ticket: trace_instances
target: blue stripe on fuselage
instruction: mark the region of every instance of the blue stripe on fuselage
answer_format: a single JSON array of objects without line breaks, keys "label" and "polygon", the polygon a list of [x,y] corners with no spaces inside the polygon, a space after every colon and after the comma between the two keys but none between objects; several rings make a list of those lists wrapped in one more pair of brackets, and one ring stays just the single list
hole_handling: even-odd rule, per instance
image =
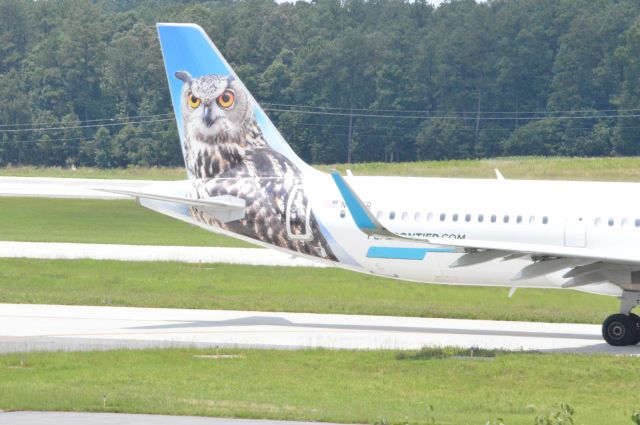
[{"label": "blue stripe on fuselage", "polygon": [[387,247],[373,246],[368,249],[367,256],[369,258],[400,259],[409,260],[423,260],[428,252],[442,252],[451,253],[456,251],[451,248],[414,248],[392,247]]}]

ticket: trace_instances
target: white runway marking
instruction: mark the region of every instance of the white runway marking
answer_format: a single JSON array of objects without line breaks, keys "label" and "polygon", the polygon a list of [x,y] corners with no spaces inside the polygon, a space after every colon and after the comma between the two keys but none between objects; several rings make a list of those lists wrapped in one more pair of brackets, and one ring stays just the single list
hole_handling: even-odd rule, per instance
[{"label": "white runway marking", "polygon": [[200,347],[240,347],[289,349],[298,348],[359,349],[419,349],[423,347],[457,346],[467,348],[476,347],[490,349],[554,351],[563,352],[597,352],[617,354],[640,354],[640,347],[611,348],[601,340],[599,325],[493,321],[372,316],[200,310],[77,306],[0,304],[0,351],[79,350],[191,346]]},{"label": "white runway marking", "polygon": [[61,243],[27,242],[0,241],[0,258],[66,259],[81,259],[135,261],[170,261],[194,263],[219,263],[272,266],[307,267],[326,267],[324,264],[289,255],[278,251],[256,248],[198,247],[172,246],[99,244]]}]

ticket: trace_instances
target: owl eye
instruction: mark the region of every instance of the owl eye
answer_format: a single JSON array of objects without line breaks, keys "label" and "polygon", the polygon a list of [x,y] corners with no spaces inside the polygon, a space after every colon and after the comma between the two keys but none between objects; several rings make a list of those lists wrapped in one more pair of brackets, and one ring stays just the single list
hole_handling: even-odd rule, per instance
[{"label": "owl eye", "polygon": [[234,103],[235,99],[235,95],[233,91],[229,90],[225,90],[216,100],[217,104],[221,107],[227,109],[225,108],[230,108]]},{"label": "owl eye", "polygon": [[200,105],[201,101],[200,99],[191,93],[189,93],[188,98],[188,100],[189,106],[193,109],[197,108]]}]

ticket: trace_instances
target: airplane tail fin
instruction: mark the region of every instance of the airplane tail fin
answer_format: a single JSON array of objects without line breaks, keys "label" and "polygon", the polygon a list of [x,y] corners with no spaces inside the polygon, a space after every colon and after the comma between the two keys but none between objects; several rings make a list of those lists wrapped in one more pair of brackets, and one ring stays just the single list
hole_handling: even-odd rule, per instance
[{"label": "airplane tail fin", "polygon": [[213,177],[229,168],[233,168],[242,157],[245,149],[270,149],[281,155],[301,171],[311,168],[297,156],[247,89],[202,28],[194,24],[157,23],[157,27],[168,81],[186,167],[189,178],[200,178]]}]

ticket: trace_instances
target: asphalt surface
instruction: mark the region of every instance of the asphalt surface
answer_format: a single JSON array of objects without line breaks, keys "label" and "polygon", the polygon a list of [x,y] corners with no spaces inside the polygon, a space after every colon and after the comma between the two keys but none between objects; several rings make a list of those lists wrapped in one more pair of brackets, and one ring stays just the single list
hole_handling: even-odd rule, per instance
[{"label": "asphalt surface", "polygon": [[132,349],[178,347],[229,347],[290,349],[313,348],[346,349],[419,349],[425,347],[455,346],[459,347],[513,350],[533,350],[549,352],[602,353],[633,355],[640,354],[640,347],[609,347],[601,338],[599,325],[400,317],[235,311],[44,305],[0,304],[0,352],[61,351],[82,351],[127,348]]},{"label": "asphalt surface", "polygon": [[322,424],[317,422],[279,421],[272,420],[250,419],[208,418],[204,417],[184,416],[148,415],[138,414],[94,413],[58,412],[5,412],[0,414],[0,425],[128,425],[222,425],[226,424],[233,425],[317,425]]}]

